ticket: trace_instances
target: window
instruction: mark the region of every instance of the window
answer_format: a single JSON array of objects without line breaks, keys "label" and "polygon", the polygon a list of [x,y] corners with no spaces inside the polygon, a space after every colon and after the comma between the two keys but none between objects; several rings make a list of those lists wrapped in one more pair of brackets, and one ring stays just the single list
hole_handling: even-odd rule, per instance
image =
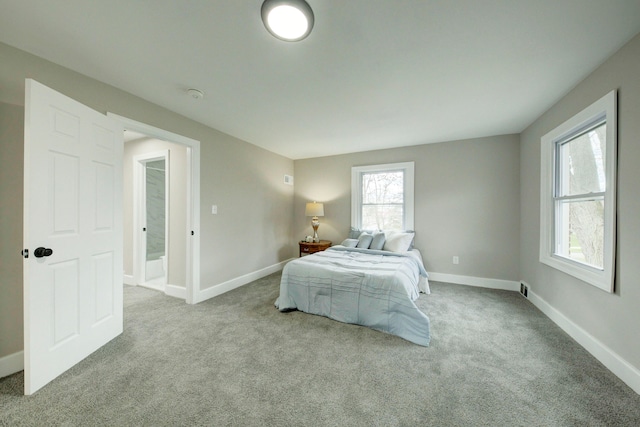
[{"label": "window", "polygon": [[356,167],[352,167],[352,225],[358,229],[379,230],[413,230],[414,204],[413,200],[414,194],[414,162]]},{"label": "window", "polygon": [[616,92],[613,91],[541,138],[541,216],[540,261],[608,292],[613,292],[615,254],[616,117]]}]

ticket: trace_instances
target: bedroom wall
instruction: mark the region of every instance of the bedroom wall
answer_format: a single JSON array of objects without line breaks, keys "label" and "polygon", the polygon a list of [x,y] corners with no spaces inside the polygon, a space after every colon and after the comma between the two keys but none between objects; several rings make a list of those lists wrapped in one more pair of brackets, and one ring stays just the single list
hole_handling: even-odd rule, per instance
[{"label": "bedroom wall", "polygon": [[[291,229],[292,217],[293,187],[283,183],[284,174],[293,175],[293,161],[193,121],[128,93],[4,44],[0,45],[0,102],[24,106],[24,79],[30,77],[103,113],[110,112],[200,141],[201,147],[201,289],[205,289],[275,265],[293,256],[296,248]],[[20,213],[2,221],[2,236],[22,228],[22,210],[18,201],[22,194],[16,186],[11,195],[2,194],[1,204],[11,203]],[[22,340],[21,314],[16,312],[9,322],[9,330],[2,329],[2,340]],[[21,238],[7,256],[3,253],[3,268],[21,269],[21,259],[15,256],[21,245]],[[5,301],[8,295],[22,291],[21,277],[15,277],[8,283],[4,282],[0,294],[0,301]],[[17,177],[23,174],[22,160],[7,160],[5,173]],[[3,148],[23,152],[23,137],[10,140]],[[211,215],[211,204],[218,204],[218,215]],[[176,96],[185,96],[185,102],[191,102],[181,90],[176,89]]]},{"label": "bedroom wall", "polygon": [[[294,239],[297,241],[312,233],[310,219],[304,216],[305,203],[314,200],[325,203],[325,217],[320,219],[319,237],[337,244],[346,238],[350,225],[351,199],[351,167],[367,165],[411,161],[415,162],[415,246],[421,250],[428,271],[456,275],[515,281],[519,280],[519,211],[520,207],[519,166],[520,153],[518,135],[504,135],[476,139],[365,152],[295,161]],[[460,263],[456,266],[452,262],[452,256],[459,256]]]},{"label": "bedroom wall", "polygon": [[[16,168],[15,164],[23,164],[24,112],[24,107],[0,102],[0,258],[0,359],[4,356],[21,351],[23,347],[23,341],[22,330],[23,326],[22,259],[19,254],[22,247],[23,237],[22,233],[23,177],[22,168]],[[21,331],[15,334],[11,331]]]},{"label": "bedroom wall", "polygon": [[[521,134],[521,246],[520,266],[522,279],[530,284],[532,293],[545,301],[560,314],[634,367],[640,380],[640,341],[637,336],[640,323],[640,264],[638,260],[640,251],[640,132],[640,34],[639,34],[561,99]],[[618,152],[617,249],[615,293],[609,294],[539,262],[540,186],[540,141],[541,137],[613,89],[618,89]]]},{"label": "bedroom wall", "polygon": [[168,265],[169,275],[167,283],[176,286],[185,287],[186,269],[186,250],[187,236],[185,232],[187,223],[186,212],[187,164],[187,148],[182,145],[150,138],[139,139],[124,143],[124,159],[123,170],[124,178],[123,201],[124,219],[123,223],[124,239],[124,275],[133,276],[133,231],[134,213],[133,198],[134,194],[133,171],[133,157],[141,154],[163,150],[169,150],[169,236]]}]

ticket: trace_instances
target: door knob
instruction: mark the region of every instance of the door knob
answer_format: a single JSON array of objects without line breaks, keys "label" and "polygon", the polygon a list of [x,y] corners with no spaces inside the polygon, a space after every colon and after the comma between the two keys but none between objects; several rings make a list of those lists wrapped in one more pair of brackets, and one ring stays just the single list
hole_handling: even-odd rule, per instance
[{"label": "door knob", "polygon": [[53,254],[53,253],[52,249],[41,247],[39,247],[34,250],[33,255],[37,258],[47,257]]}]

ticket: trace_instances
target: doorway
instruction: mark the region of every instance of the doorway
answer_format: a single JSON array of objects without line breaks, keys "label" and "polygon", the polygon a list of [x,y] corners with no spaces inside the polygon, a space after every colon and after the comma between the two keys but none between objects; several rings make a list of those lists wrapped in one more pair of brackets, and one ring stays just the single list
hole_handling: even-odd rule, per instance
[{"label": "doorway", "polygon": [[146,153],[134,157],[134,169],[133,173],[134,187],[133,195],[134,213],[134,233],[139,233],[138,240],[138,249],[134,254],[134,275],[136,284],[164,292],[169,275],[168,269],[171,264],[169,258],[170,253],[169,248],[171,216],[170,201],[170,150]]},{"label": "doorway", "polygon": [[[135,204],[129,213],[125,213],[124,221],[125,237],[130,236],[129,248],[125,245],[125,260],[124,283],[134,285],[150,281],[167,295],[183,299],[190,304],[197,302],[200,291],[200,143],[201,142],[111,113],[106,114],[121,122],[126,133],[136,133],[148,138],[157,140],[181,148],[180,152],[185,154],[174,155],[172,150],[168,153],[158,153],[165,148],[152,150],[145,159],[145,165],[149,162],[154,169],[161,169],[153,160],[165,159],[165,188],[171,189],[171,184],[166,184],[167,179],[178,174],[171,172],[171,164],[181,164],[183,169],[178,175],[184,175],[184,183],[179,185],[180,191],[176,192],[167,191],[166,203],[174,203],[180,206],[181,215],[185,220],[167,232],[167,223],[165,222],[164,260],[159,253],[163,250],[150,250],[150,264],[147,264],[146,242],[142,242],[150,237],[142,229],[146,226],[134,225],[134,219],[140,216],[133,213],[133,208],[146,212]],[[145,261],[127,264],[127,252],[138,254],[138,258]],[[154,278],[152,273],[147,281],[147,269],[165,273]],[[134,185],[141,186],[141,179],[135,179],[132,173],[131,178]],[[179,263],[182,267],[172,269],[172,260]],[[140,163],[137,159],[128,164],[132,167]],[[125,185],[125,191],[131,191],[131,182]],[[165,221],[173,216],[165,213]],[[172,283],[173,277],[179,277],[176,282]],[[151,170],[144,168],[145,174]],[[157,249],[163,244],[153,246]],[[164,289],[160,288],[164,280]]]}]

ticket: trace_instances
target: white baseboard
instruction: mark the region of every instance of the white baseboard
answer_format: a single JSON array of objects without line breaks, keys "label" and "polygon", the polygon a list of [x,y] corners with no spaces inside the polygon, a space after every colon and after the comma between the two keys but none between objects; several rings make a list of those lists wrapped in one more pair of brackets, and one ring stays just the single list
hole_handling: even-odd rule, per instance
[{"label": "white baseboard", "polygon": [[640,370],[629,363],[612,350],[569,319],[530,289],[529,292],[529,300],[548,317],[590,353],[638,394],[640,394]]},{"label": "white baseboard", "polygon": [[498,279],[481,278],[477,277],[447,274],[445,273],[429,272],[429,280],[431,281],[451,283],[477,287],[514,291],[519,291],[520,286],[520,282]]},{"label": "white baseboard", "polygon": [[186,300],[186,289],[184,286],[180,286],[169,284],[164,285],[162,284],[158,284],[151,282],[143,283],[136,285],[134,282],[133,286],[139,286],[158,291],[162,292],[166,295],[184,300]]},{"label": "white baseboard", "polygon": [[183,287],[175,285],[174,285],[169,284],[165,285],[164,290],[165,294],[169,296],[174,297],[185,300],[186,298],[186,287]]},{"label": "white baseboard", "polygon": [[135,285],[135,283],[133,275],[125,275],[127,274],[123,275],[123,283],[127,285]]},{"label": "white baseboard", "polygon": [[209,287],[198,292],[194,297],[194,303],[198,303],[222,294],[229,291],[276,272],[281,271],[284,267],[291,259],[284,261],[262,269],[239,277],[220,284]]},{"label": "white baseboard", "polygon": [[20,351],[0,358],[0,378],[8,376],[23,370],[24,368],[24,351]]}]

